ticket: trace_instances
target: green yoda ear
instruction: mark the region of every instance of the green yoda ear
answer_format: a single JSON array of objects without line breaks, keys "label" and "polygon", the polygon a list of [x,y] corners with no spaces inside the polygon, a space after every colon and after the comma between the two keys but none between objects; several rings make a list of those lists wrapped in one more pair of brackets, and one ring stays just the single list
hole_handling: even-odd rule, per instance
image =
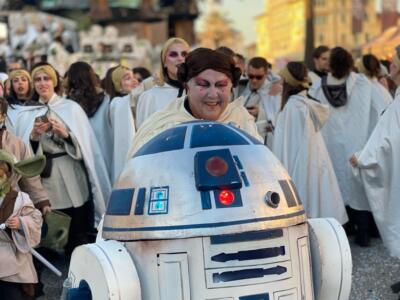
[{"label": "green yoda ear", "polygon": [[15,163],[13,167],[14,171],[24,177],[33,177],[38,175],[42,172],[44,168],[46,163],[46,159],[44,155],[39,155],[32,157],[19,162]]}]

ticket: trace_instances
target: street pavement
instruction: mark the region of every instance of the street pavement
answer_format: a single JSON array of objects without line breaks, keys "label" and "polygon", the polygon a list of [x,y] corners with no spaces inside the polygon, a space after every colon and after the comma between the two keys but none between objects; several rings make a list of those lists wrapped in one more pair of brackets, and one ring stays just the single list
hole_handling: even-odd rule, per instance
[{"label": "street pavement", "polygon": [[[399,295],[393,294],[390,287],[392,284],[400,281],[400,260],[389,256],[388,252],[384,247],[380,239],[372,239],[372,245],[367,248],[362,248],[350,241],[353,261],[353,273],[352,288],[350,300],[399,300]],[[62,280],[46,269],[43,273],[42,277],[45,285],[45,295],[37,299],[41,300],[52,300],[59,299],[62,291]],[[65,259],[59,259],[53,262],[63,273],[63,278],[66,278],[68,270],[68,261]]]}]

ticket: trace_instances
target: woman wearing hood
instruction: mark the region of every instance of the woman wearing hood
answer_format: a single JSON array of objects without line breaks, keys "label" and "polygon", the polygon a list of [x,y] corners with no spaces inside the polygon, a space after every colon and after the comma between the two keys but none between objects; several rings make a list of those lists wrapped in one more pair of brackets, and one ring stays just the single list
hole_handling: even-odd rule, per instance
[{"label": "woman wearing hood", "polygon": [[[354,65],[354,61],[350,53],[341,47],[337,47],[331,50],[330,61],[330,73],[314,84],[310,90],[310,95],[324,104],[328,104],[331,109],[331,114],[321,132],[324,138],[335,172],[344,202],[349,208],[350,225],[354,225],[356,236],[355,242],[361,246],[369,246],[369,233],[372,228],[373,221],[370,212],[370,208],[363,187],[353,174],[347,158],[363,147],[367,141],[378,119],[372,92],[372,84],[365,76],[352,72]],[[353,229],[353,226],[347,227]]]},{"label": "woman wearing hood", "polygon": [[177,77],[178,65],[182,64],[190,50],[187,42],[180,38],[171,38],[166,41],[161,52],[161,64],[160,77],[157,81],[157,85],[141,94],[138,101],[136,111],[136,123],[138,129],[146,119],[152,114],[165,108],[175,99],[182,96],[184,91],[184,87]]},{"label": "woman wearing hood", "polygon": [[343,224],[347,222],[347,215],[341,194],[329,155],[322,136],[321,130],[329,115],[329,107],[309,97],[307,93],[311,81],[304,63],[298,62],[289,62],[280,74],[283,79],[283,90],[281,111],[278,115],[274,135],[272,150],[287,169],[294,182],[309,218],[333,217]]}]

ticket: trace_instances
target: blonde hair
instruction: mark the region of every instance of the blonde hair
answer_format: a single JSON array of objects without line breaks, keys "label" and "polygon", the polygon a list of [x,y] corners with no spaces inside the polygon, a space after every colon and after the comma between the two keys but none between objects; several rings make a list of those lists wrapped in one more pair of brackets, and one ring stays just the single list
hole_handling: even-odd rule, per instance
[{"label": "blonde hair", "polygon": [[175,37],[168,39],[164,44],[160,55],[161,61],[161,62],[159,78],[161,84],[158,85],[162,85],[164,84],[166,80],[165,75],[166,77],[165,64],[167,53],[170,47],[174,44],[181,44],[185,46],[189,49],[190,47],[189,45],[184,39],[176,37]]}]

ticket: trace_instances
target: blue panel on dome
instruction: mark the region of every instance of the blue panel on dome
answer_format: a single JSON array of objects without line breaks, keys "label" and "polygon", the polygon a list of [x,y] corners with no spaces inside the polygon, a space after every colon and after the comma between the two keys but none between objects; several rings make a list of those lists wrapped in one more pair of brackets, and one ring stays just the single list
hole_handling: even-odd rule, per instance
[{"label": "blue panel on dome", "polygon": [[[195,182],[197,190],[202,191],[206,191],[225,188],[230,189],[240,189],[242,186],[242,182],[233,159],[231,153],[229,149],[220,149],[218,150],[202,151],[195,154],[194,160],[194,164]],[[212,175],[207,169],[207,161],[214,157],[218,157],[226,163],[227,169],[225,173],[219,176]]]},{"label": "blue panel on dome", "polygon": [[134,191],[133,187],[129,189],[117,189],[113,190],[108,204],[107,211],[106,215],[129,215],[130,213],[133,197]]},{"label": "blue panel on dome", "polygon": [[192,130],[190,147],[193,148],[201,147],[218,146],[241,145],[248,145],[249,143],[239,134],[228,127],[227,125],[214,123],[206,124],[197,125],[193,126],[193,130]]},{"label": "blue panel on dome", "polygon": [[183,149],[184,145],[185,136],[187,128],[186,126],[179,126],[181,127],[176,127],[166,130],[155,137],[141,147],[136,153],[133,157],[135,157],[163,152],[175,150]]},{"label": "blue panel on dome", "polygon": [[240,131],[240,133],[247,137],[250,141],[257,145],[265,145],[253,136],[249,134],[245,131],[241,129],[231,125],[228,126],[231,126],[235,130]]}]

